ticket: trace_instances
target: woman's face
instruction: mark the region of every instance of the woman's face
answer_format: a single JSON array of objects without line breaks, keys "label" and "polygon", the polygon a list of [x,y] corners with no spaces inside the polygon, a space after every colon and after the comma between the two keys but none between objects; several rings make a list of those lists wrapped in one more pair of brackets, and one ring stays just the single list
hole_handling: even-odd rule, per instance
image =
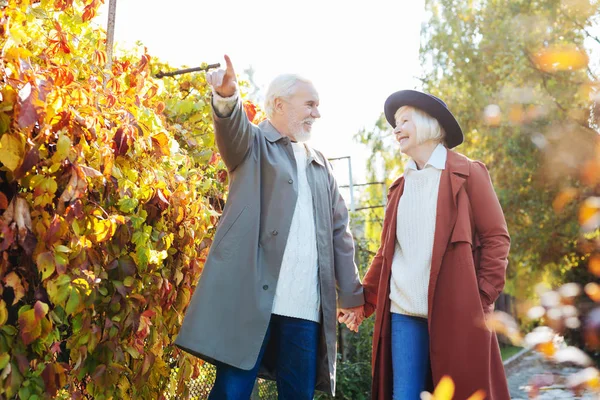
[{"label": "woman's face", "polygon": [[418,146],[416,127],[413,121],[411,110],[404,110],[395,116],[396,118],[396,126],[393,131],[397,141],[399,142],[401,152],[408,155]]}]

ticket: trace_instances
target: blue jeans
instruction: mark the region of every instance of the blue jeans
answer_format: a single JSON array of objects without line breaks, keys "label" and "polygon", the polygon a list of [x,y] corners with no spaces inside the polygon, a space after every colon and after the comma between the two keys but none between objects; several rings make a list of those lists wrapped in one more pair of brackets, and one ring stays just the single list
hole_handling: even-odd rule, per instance
[{"label": "blue jeans", "polygon": [[267,345],[274,346],[276,353],[276,360],[278,399],[283,400],[312,400],[314,395],[317,372],[317,358],[320,326],[317,322],[276,315],[272,315],[256,364],[251,370],[244,370],[225,364],[217,364],[217,376],[212,390],[209,396],[209,400],[246,400],[250,397],[265,350]]},{"label": "blue jeans", "polygon": [[411,400],[420,399],[420,393],[426,389],[430,376],[429,339],[427,319],[391,313],[391,322],[392,360],[393,374],[393,400]]}]

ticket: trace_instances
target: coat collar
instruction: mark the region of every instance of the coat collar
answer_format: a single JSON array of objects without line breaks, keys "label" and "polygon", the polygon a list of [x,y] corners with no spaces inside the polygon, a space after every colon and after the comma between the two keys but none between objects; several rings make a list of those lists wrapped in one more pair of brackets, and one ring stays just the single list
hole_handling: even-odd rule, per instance
[{"label": "coat collar", "polygon": [[[448,150],[447,154],[445,171],[451,175],[453,193],[455,196],[464,182],[465,177],[469,176],[469,162],[468,158],[451,150]],[[389,189],[390,192],[400,185],[404,180],[404,175],[402,175],[393,182]]]},{"label": "coat collar", "polygon": [[[269,142],[274,143],[282,140],[285,145],[290,144],[290,139],[280,134],[274,126],[267,120],[265,120],[259,124],[259,128],[263,131],[265,137]],[[323,154],[318,153],[312,148],[310,146],[306,145],[309,154],[307,158],[309,163],[315,162],[321,166],[325,167],[325,162]]]}]

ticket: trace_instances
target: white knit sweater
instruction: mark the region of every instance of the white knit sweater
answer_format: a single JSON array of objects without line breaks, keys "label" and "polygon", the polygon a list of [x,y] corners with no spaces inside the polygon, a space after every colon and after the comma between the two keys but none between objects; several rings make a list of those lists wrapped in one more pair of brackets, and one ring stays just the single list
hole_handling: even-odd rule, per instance
[{"label": "white knit sweater", "polygon": [[404,191],[398,205],[398,215],[396,229],[397,240],[392,265],[392,277],[390,285],[391,312],[396,313],[427,318],[428,312],[428,291],[434,235],[437,212],[437,203],[440,179],[446,162],[447,150],[443,145],[439,145],[434,151],[424,169],[417,170],[414,161],[409,162],[405,171]]},{"label": "white knit sweater", "polygon": [[320,292],[318,274],[318,264],[315,225],[311,190],[306,176],[307,156],[307,148],[302,144],[292,143],[297,166],[298,197],[293,216],[277,284],[272,312],[275,314],[320,322]]}]

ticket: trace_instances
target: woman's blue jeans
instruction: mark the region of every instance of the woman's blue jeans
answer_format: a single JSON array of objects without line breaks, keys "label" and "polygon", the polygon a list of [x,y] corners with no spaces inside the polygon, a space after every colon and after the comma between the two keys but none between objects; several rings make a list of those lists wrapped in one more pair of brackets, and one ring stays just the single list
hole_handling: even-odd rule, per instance
[{"label": "woman's blue jeans", "polygon": [[420,400],[420,393],[425,390],[428,384],[430,376],[429,337],[427,320],[423,318],[391,313],[391,322],[392,357],[393,375],[393,400]]},{"label": "woman's blue jeans", "polygon": [[209,396],[209,400],[246,400],[250,397],[267,344],[274,345],[277,354],[276,359],[278,399],[293,400],[312,400],[314,395],[317,372],[317,358],[320,328],[320,324],[306,320],[276,315],[272,315],[256,364],[252,370],[244,370],[225,364],[217,364],[217,376],[212,390]]}]

